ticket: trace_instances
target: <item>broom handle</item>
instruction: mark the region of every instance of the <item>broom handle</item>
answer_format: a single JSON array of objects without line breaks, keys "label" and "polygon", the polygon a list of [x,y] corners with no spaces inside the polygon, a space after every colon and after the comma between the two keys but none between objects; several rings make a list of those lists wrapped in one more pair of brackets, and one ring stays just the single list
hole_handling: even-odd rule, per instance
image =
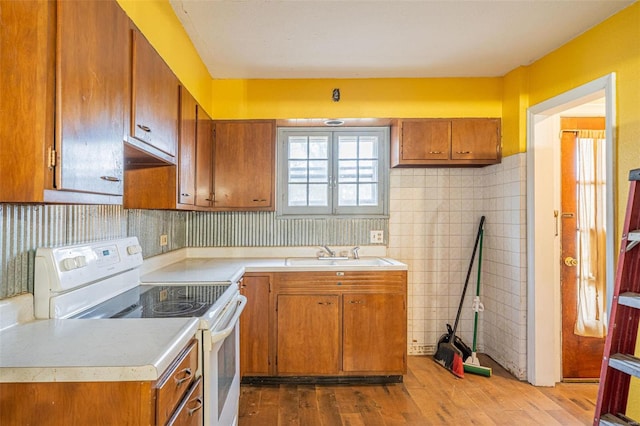
[{"label": "broom handle", "polygon": [[463,290],[454,325],[451,335],[455,335],[459,321],[461,313],[463,303],[472,270],[473,262],[474,264],[475,257],[484,223],[485,219],[485,216],[482,216],[480,222],[479,227],[474,246],[471,259],[467,273]]},{"label": "broom handle", "polygon": [[[476,296],[479,297],[480,293],[481,268],[482,257],[483,237],[483,228],[480,234],[480,244],[478,257],[477,280],[476,292]],[[477,350],[477,337],[478,315],[479,315],[478,311],[475,311],[473,340],[472,351],[475,353]]]}]

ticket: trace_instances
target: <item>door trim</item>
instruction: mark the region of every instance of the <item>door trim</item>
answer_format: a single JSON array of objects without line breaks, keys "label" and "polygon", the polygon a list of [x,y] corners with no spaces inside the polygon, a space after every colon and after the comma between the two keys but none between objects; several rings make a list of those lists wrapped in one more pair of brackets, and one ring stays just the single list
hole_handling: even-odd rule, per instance
[{"label": "door trim", "polygon": [[[549,118],[565,110],[603,96],[605,97],[605,132],[608,143],[606,150],[607,174],[607,230],[606,245],[607,267],[606,283],[607,293],[607,312],[610,312],[614,275],[614,201],[615,183],[614,179],[615,151],[615,72],[602,77],[528,108],[527,113],[527,274],[527,380],[535,386],[552,386],[561,380],[561,310],[559,253],[560,249],[560,237],[555,235],[555,219],[553,213],[560,205],[560,184],[559,144],[554,142],[558,134]],[[549,255],[549,247],[553,247],[553,256]]]}]

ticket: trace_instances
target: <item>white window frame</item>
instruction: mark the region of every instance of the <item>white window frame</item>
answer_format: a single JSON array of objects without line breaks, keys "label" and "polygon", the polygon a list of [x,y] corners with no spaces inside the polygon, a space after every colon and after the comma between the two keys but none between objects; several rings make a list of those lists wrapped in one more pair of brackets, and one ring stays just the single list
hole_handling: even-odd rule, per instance
[{"label": "white window frame", "polygon": [[[342,127],[338,128],[310,127],[279,127],[277,134],[277,166],[277,214],[281,217],[352,217],[384,218],[388,217],[389,191],[389,147],[390,131],[389,127]],[[329,142],[328,160],[329,164],[329,183],[328,206],[288,206],[288,156],[287,141],[290,136],[328,136]],[[378,179],[378,202],[376,206],[338,206],[339,185],[337,177],[338,173],[338,137],[345,135],[375,135],[379,138],[377,175]]]}]

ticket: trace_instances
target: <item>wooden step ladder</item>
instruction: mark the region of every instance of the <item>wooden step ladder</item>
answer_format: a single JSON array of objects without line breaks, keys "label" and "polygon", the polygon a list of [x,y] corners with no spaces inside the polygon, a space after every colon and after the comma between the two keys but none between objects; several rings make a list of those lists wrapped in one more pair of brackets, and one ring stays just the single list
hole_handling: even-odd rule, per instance
[{"label": "wooden step ladder", "polygon": [[630,171],[630,190],[619,255],[609,324],[603,356],[596,409],[593,425],[639,425],[640,419],[631,419],[626,415],[630,381],[632,376],[640,378],[640,359],[634,356],[640,319],[640,168]]}]

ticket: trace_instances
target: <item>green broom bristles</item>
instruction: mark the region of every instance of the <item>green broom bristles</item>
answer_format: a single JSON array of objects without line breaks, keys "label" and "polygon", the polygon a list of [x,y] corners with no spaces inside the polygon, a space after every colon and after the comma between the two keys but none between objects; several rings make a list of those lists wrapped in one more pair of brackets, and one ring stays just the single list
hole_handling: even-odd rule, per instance
[{"label": "green broom bristles", "polygon": [[464,366],[464,371],[470,373],[484,376],[489,377],[491,377],[492,373],[492,369],[490,367],[486,367],[475,365],[465,363]]}]

